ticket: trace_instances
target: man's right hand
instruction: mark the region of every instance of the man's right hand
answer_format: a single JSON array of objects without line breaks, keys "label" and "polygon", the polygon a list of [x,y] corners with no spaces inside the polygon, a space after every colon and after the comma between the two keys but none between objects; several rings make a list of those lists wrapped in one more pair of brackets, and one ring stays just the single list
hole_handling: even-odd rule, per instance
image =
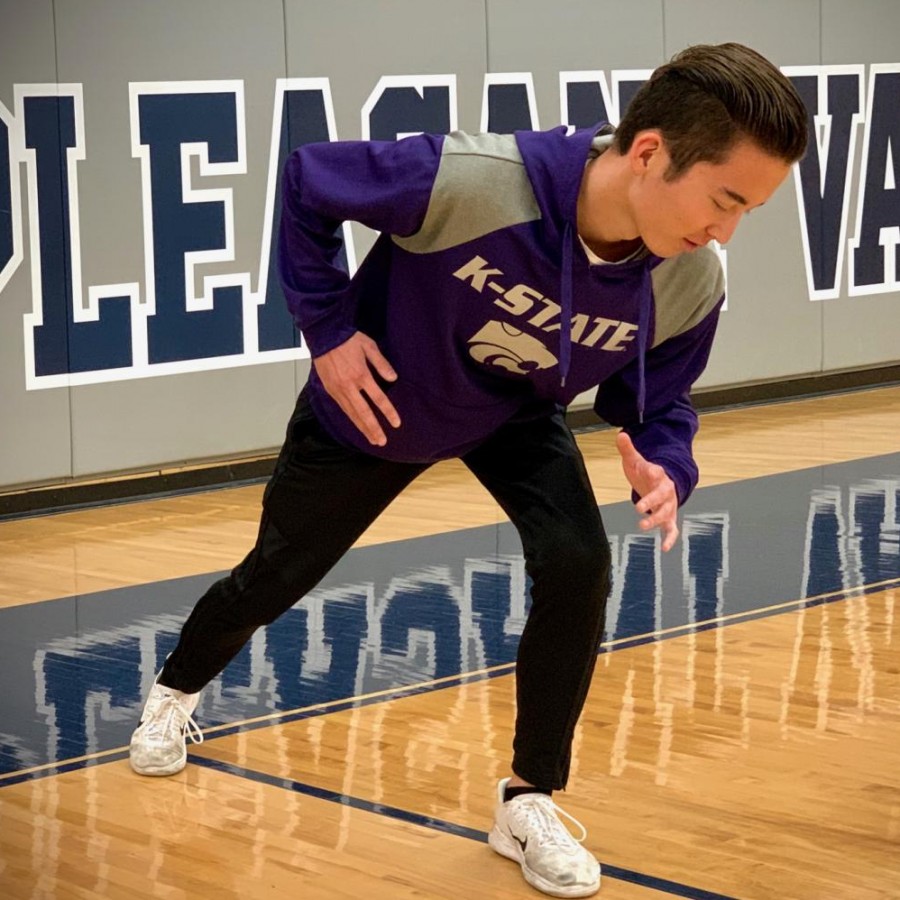
[{"label": "man's right hand", "polygon": [[318,376],[327,392],[371,444],[383,447],[387,441],[385,434],[373,410],[373,406],[381,412],[390,425],[396,428],[400,426],[400,419],[395,409],[373,376],[373,369],[382,378],[388,381],[396,381],[397,374],[371,338],[361,332],[357,332],[347,341],[313,360]]}]

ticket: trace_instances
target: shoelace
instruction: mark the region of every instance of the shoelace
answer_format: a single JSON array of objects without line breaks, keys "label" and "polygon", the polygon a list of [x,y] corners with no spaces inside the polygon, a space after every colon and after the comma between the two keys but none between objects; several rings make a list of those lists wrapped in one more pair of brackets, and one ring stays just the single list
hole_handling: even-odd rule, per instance
[{"label": "shoelace", "polygon": [[[559,806],[549,796],[536,794],[523,796],[520,800],[519,806],[525,812],[528,831],[534,830],[539,845],[544,846],[550,845],[565,849],[571,847],[573,842],[581,843],[586,839],[587,831],[581,823]],[[572,835],[560,821],[557,814],[561,815],[574,824],[582,832],[578,838]]]},{"label": "shoelace", "polygon": [[147,728],[148,736],[166,739],[175,732],[185,737],[195,744],[203,743],[204,738],[201,730],[196,722],[174,695],[166,694],[153,709],[148,711],[149,717]]}]

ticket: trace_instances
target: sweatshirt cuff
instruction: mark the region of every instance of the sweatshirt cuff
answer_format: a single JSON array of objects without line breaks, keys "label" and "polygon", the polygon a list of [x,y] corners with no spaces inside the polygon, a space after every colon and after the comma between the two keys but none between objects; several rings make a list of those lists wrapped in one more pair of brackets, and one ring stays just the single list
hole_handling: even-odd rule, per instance
[{"label": "sweatshirt cuff", "polygon": [[356,333],[357,329],[352,321],[348,320],[341,310],[334,310],[328,315],[302,328],[298,325],[312,357],[319,357],[342,344]]}]

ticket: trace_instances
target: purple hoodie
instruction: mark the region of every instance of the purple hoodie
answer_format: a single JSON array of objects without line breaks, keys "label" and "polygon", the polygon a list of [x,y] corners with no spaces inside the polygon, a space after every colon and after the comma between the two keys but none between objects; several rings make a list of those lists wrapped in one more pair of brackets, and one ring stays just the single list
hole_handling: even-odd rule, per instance
[{"label": "purple hoodie", "polygon": [[[462,455],[510,420],[546,415],[599,384],[594,408],[608,423],[626,428],[642,456],[665,467],[683,504],[696,484],[698,473],[690,449],[698,422],[687,393],[707,363],[724,288],[720,264],[711,249],[664,260],[645,252],[629,262],[590,266],[575,229],[577,196],[587,159],[604,150],[611,140],[596,128],[571,134],[561,129],[510,135],[420,135],[393,142],[341,142],[305,145],[290,156],[285,167],[279,265],[289,308],[314,358],[340,345],[358,329],[372,337],[398,373],[398,381],[383,386],[403,421],[398,430],[385,425],[386,447],[372,447],[324,390],[313,366],[308,386],[311,405],[326,430],[339,442],[393,460],[424,462]],[[360,222],[382,233],[352,279],[338,265],[340,225],[347,220]]]}]

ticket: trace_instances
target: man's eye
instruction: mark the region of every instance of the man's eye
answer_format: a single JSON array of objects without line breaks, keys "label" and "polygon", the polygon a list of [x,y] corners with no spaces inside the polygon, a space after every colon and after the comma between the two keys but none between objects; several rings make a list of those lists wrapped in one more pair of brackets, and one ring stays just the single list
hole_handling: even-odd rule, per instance
[{"label": "man's eye", "polygon": [[719,211],[726,211],[726,208],[714,198],[711,198],[714,205]]}]

